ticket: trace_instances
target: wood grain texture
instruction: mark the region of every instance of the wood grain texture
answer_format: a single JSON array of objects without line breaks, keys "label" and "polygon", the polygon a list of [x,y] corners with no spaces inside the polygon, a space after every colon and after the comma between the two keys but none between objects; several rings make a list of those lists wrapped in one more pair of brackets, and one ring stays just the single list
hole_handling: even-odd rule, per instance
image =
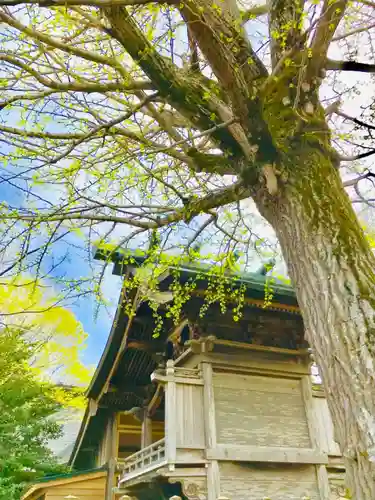
[{"label": "wood grain texture", "polygon": [[307,466],[301,465],[297,466],[282,466],[278,465],[265,467],[263,466],[240,465],[235,463],[226,462],[220,464],[220,479],[221,489],[220,493],[234,500],[262,500],[266,499],[275,500],[300,500],[304,498],[311,500],[321,500],[318,489],[317,479],[314,466]]},{"label": "wood grain texture", "polygon": [[215,417],[216,409],[216,405],[214,393],[212,364],[208,363],[202,363],[202,374],[204,382],[204,419],[206,442],[206,447],[211,448],[215,446],[217,441],[216,428],[216,415]]},{"label": "wood grain texture", "polygon": [[225,373],[215,373],[213,378],[218,442],[222,444],[233,444],[253,446],[296,447],[311,448],[305,409],[299,380]]},{"label": "wood grain texture", "polygon": [[318,488],[320,493],[321,500],[331,500],[332,494],[328,478],[327,469],[324,465],[318,465],[316,469],[317,475],[318,484]]},{"label": "wood grain texture", "polygon": [[205,446],[204,423],[203,408],[203,386],[192,385],[176,384],[176,443],[178,448],[196,448],[203,449]]},{"label": "wood grain texture", "polygon": [[218,461],[213,460],[208,464],[207,471],[207,496],[208,500],[217,500],[220,493],[221,484],[220,481],[220,473]]},{"label": "wood grain texture", "polygon": [[168,382],[166,392],[166,402],[165,411],[166,419],[165,423],[166,435],[165,434],[166,445],[167,459],[170,464],[174,464],[176,459],[176,436],[177,432],[176,423],[176,382]]},{"label": "wood grain texture", "polygon": [[66,484],[61,484],[57,486],[46,487],[47,492],[46,496],[46,500],[63,500],[70,495],[80,499],[103,500],[105,495],[106,477],[94,479],[90,478],[83,481],[70,482],[66,482]]}]

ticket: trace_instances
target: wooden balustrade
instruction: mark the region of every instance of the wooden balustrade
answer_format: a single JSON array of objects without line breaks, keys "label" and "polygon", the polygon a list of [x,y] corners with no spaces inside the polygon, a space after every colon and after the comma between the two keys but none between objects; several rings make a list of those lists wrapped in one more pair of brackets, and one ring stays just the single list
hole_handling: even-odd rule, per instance
[{"label": "wooden balustrade", "polygon": [[164,438],[146,447],[125,459],[120,461],[119,464],[122,473],[120,479],[120,483],[125,480],[129,479],[159,466],[166,461],[166,453],[165,438]]}]

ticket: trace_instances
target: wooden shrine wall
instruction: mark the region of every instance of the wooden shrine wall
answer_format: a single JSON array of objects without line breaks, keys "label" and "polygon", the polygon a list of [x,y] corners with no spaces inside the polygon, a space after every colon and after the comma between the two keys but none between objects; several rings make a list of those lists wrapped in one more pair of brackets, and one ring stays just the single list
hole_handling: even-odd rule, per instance
[{"label": "wooden shrine wall", "polygon": [[213,379],[218,443],[261,446],[298,447],[311,448],[305,408],[302,394],[301,381],[297,379],[278,378],[266,376],[248,375],[225,373],[214,373]]},{"label": "wooden shrine wall", "polygon": [[266,499],[275,500],[300,500],[304,499],[315,500],[321,500],[319,492],[316,474],[314,465],[288,465],[290,464],[261,467],[260,465],[243,464],[230,462],[224,462],[220,464],[220,488],[221,494],[229,498],[239,500],[262,500]]}]

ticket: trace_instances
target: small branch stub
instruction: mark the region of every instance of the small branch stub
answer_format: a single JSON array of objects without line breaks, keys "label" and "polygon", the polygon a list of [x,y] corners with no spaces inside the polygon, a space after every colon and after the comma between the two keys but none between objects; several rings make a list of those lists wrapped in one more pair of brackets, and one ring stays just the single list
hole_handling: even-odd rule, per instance
[{"label": "small branch stub", "polygon": [[263,167],[262,172],[263,176],[265,180],[267,190],[271,196],[275,196],[277,194],[278,190],[278,183],[275,169],[273,165],[269,164],[268,164]]}]

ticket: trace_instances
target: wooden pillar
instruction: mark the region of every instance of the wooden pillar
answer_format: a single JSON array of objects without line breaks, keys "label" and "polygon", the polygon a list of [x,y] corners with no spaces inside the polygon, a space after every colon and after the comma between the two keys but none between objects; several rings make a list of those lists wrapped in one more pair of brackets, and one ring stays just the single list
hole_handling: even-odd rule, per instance
[{"label": "wooden pillar", "polygon": [[107,453],[107,476],[105,492],[105,500],[113,500],[114,496],[113,491],[115,484],[115,476],[117,460],[117,417],[115,413],[111,417],[110,422],[109,439]]},{"label": "wooden pillar", "polygon": [[142,449],[152,444],[152,421],[150,417],[149,417],[147,413],[145,413],[145,415],[142,421],[142,430],[141,447]]},{"label": "wooden pillar", "polygon": [[166,443],[166,452],[170,470],[174,470],[174,465],[176,461],[176,389],[176,383],[174,379],[174,364],[172,360],[168,360],[167,363],[166,374],[167,378],[166,391],[166,396],[165,421]]},{"label": "wooden pillar", "polygon": [[[202,375],[204,383],[204,418],[206,442],[206,448],[209,449],[215,448],[217,442],[216,429],[215,404],[214,398],[213,377],[213,372],[211,363],[204,362],[202,365]],[[217,500],[220,493],[220,480],[219,465],[217,460],[210,460],[207,466],[207,496],[208,500]]]}]

